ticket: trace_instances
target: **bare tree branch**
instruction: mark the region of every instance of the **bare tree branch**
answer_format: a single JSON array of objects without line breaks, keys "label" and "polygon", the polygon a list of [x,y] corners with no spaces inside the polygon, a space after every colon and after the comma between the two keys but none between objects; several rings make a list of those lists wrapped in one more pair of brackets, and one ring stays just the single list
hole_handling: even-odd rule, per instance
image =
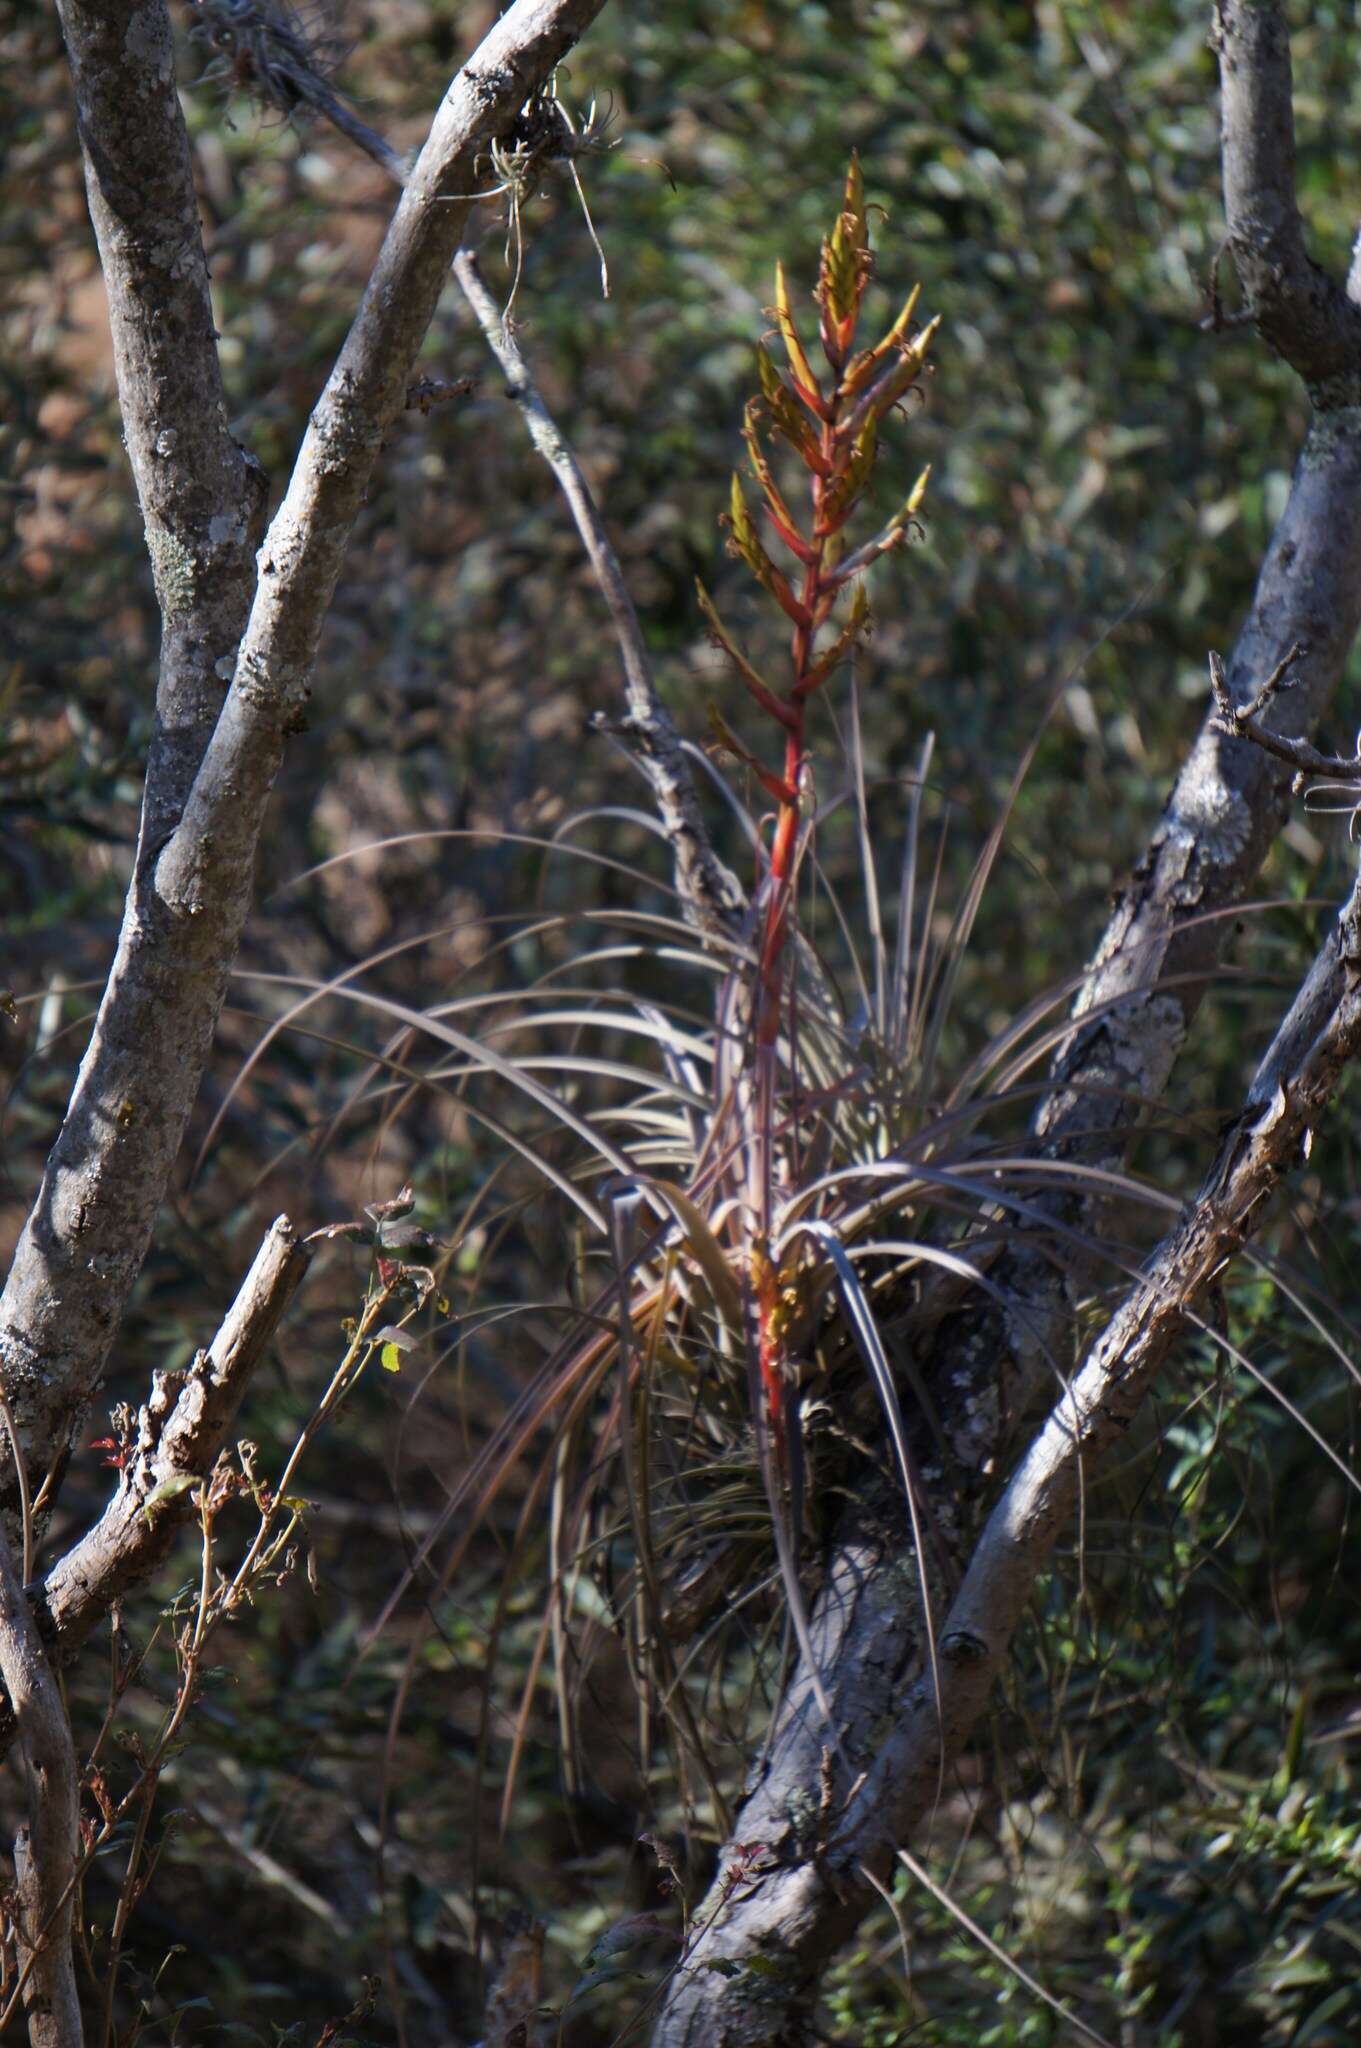
[{"label": "bare tree branch", "polygon": [[[943,1769],[959,1754],[985,1707],[1034,1584],[1073,1508],[1080,1476],[1122,1439],[1160,1369],[1188,1330],[1202,1326],[1198,1310],[1228,1262],[1258,1226],[1276,1183],[1295,1165],[1347,1062],[1361,1049],[1361,886],[1358,882],[1257,1071],[1246,1104],[1184,1221],[1165,1239],[1030,1446],[989,1519],[939,1636],[940,1702],[919,1656],[905,1665],[875,1639],[876,1608],[887,1604],[883,1557],[869,1553],[856,1571],[843,1548],[840,1580],[820,1605],[824,1639],[836,1652],[837,1757],[806,1687],[787,1694],[769,1768],[738,1817],[735,1836],[764,1847],[761,1873],[736,1889],[722,1872],[695,1921],[704,1928],[687,1953],[653,2040],[656,2048],[724,2048],[758,2042],[781,2048],[807,2041],[807,2011],[822,1967],[878,1893],[865,1874],[884,1879],[898,1845],[931,1813]],[[778,1758],[795,1722],[816,1742],[837,1793],[826,1814],[810,1812],[806,1776],[802,1806]],[[892,1658],[895,1669],[886,1695],[879,1666]]]},{"label": "bare tree branch", "polygon": [[[227,697],[182,805],[157,810],[156,836],[146,835],[112,972],[73,1098],[0,1300],[0,1353],[30,1472],[36,1480],[63,1464],[142,1258],[200,1080],[249,903],[257,842],[286,736],[301,717],[322,620],[385,434],[404,402],[414,363],[479,184],[478,163],[602,7],[604,0],[517,0],[451,84],[395,213],[354,323],[313,416],[286,495],[260,553],[260,577]],[[67,0],[67,12],[101,64],[114,58],[95,33],[106,18],[115,24],[123,118],[88,85],[82,135],[100,191],[141,178],[156,193],[161,169],[133,151],[138,121],[157,115],[159,139],[170,149],[175,233],[161,264],[203,266],[191,203],[172,181],[184,149],[163,0],[100,7]],[[144,407],[153,456],[161,441],[154,357],[128,359],[128,381],[148,384],[134,402]],[[154,325],[162,300],[137,269],[127,269],[128,321]],[[125,230],[96,213],[102,258],[115,276],[123,276]],[[180,555],[166,587],[175,603]]]},{"label": "bare tree branch", "polygon": [[[115,1494],[99,1521],[52,1565],[41,1582],[27,1591],[50,1659],[58,1670],[68,1666],[109,1608],[159,1568],[192,1508],[192,1490],[185,1482],[209,1475],[247,1388],[311,1262],[312,1246],[298,1237],[287,1216],[279,1216],[267,1234],[217,1334],[184,1371],[155,1373],[150,1398],[139,1412],[136,1440]],[[0,1756],[12,1745],[17,1726],[12,1702],[0,1697]]]},{"label": "bare tree branch", "polygon": [[[1216,967],[1231,920],[1219,914],[1242,899],[1256,878],[1288,812],[1294,759],[1279,760],[1225,726],[1212,706],[1147,848],[1119,898],[1073,1008],[1074,1029],[1053,1065],[1050,1090],[1035,1119],[1035,1135],[1047,1153],[1102,1168],[1119,1167],[1138,1126],[1138,1105],[1160,1101]],[[1291,492],[1262,567],[1252,605],[1233,650],[1226,686],[1235,698],[1248,696],[1292,651],[1291,688],[1276,704],[1277,734],[1287,748],[1312,731],[1336,690],[1361,621],[1361,414],[1317,415],[1297,464]],[[991,1276],[1016,1304],[1011,1316],[983,1303],[947,1325],[922,1370],[937,1401],[973,1414],[976,1435],[965,1469],[979,1470],[1002,1454],[1008,1432],[1046,1382],[1072,1328],[1072,1291],[1050,1257],[1020,1237],[1001,1257]],[[1094,1205],[1061,1193],[1038,1201],[1061,1224],[1094,1224]]]},{"label": "bare tree branch", "polygon": [[34,1595],[39,1617],[61,1663],[66,1663],[114,1602],[150,1575],[162,1561],[189,1510],[185,1479],[205,1477],[212,1467],[246,1389],[311,1261],[311,1250],[284,1215],[274,1222],[213,1341],[184,1371],[155,1373],[150,1397],[139,1413],[137,1440],[114,1497],[99,1522],[51,1567]]},{"label": "bare tree branch", "polygon": [[[1361,886],[1358,880],[1255,1073],[1244,1106],[1184,1220],[1163,1242],[1031,1444],[986,1525],[941,1637],[952,1672],[942,1707],[948,1755],[956,1754],[983,1705],[1034,1583],[1074,1506],[1080,1477],[1123,1439],[1157,1374],[1186,1333],[1204,1327],[1198,1310],[1228,1263],[1260,1225],[1270,1197],[1280,1180],[1299,1163],[1346,1066],[1361,1048]],[[877,1822],[876,1842],[904,1836],[925,1814],[936,1787],[919,1756],[924,1721],[911,1733],[897,1724],[863,1792],[860,1811],[868,1817],[887,1796],[899,1803],[890,1823]],[[896,1775],[911,1758],[907,1780]]]},{"label": "bare tree branch", "polygon": [[[1048,1151],[1103,1167],[1119,1165],[1137,1125],[1128,1105],[1160,1100],[1218,959],[1229,920],[1213,915],[1243,898],[1285,819],[1298,752],[1334,694],[1361,621],[1361,312],[1306,256],[1296,197],[1288,35],[1276,5],[1222,0],[1217,15],[1223,89],[1223,180],[1229,237],[1249,301],[1267,306],[1265,335],[1306,380],[1316,409],[1230,665],[1225,689],[1235,701],[1290,664],[1289,700],[1281,703],[1270,758],[1214,706],[1171,794],[1164,816],[1115,909],[1073,1010],[1076,1029],[1053,1066],[1051,1092],[1036,1114],[1035,1132]],[[1021,1243],[1006,1253],[992,1277],[1018,1304],[1010,1320],[989,1305],[974,1312],[972,1334],[953,1326],[943,1353],[924,1369],[938,1398],[971,1405],[979,1426],[974,1468],[1001,1454],[1002,1438],[1043,1383],[1071,1321],[1068,1293],[1053,1261]],[[1326,304],[1333,322],[1327,373],[1320,368],[1318,328]],[[1060,1195],[1049,1204],[1061,1220],[1077,1221],[1084,1206]]]},{"label": "bare tree branch", "polygon": [[1220,65],[1222,154],[1228,239],[1248,307],[1264,340],[1298,372],[1318,405],[1333,406],[1361,402],[1361,308],[1308,255],[1296,192],[1296,161],[1289,34],[1282,9],[1274,0],[1216,0],[1216,40]]},{"label": "bare tree branch", "polygon": [[612,622],[623,666],[628,710],[627,720],[607,722],[610,730],[621,733],[636,752],[672,850],[678,890],[687,911],[701,928],[729,940],[739,932],[744,899],[740,885],[714,853],[677,730],[658,692],[650,658],[620,564],[599,509],[574,454],[538,392],[519,347],[482,278],[474,250],[465,247],[454,260],[454,274],[503,373],[511,396],[523,415],[534,447],[549,465],[565,497]]},{"label": "bare tree branch", "polygon": [[[88,1387],[100,1370],[128,1289],[141,1264],[206,1047],[203,1031],[183,1028],[177,950],[151,882],[156,852],[176,826],[221,704],[250,605],[265,496],[265,477],[230,437],[188,147],[175,84],[173,39],[163,0],[63,0],[59,10],[72,72],[89,201],[107,289],[120,407],[162,614],[160,672],[138,847],[116,960],[90,1049],[0,1301],[0,1360],[37,1485],[56,1453],[57,1424],[75,1389]],[[166,1028],[146,1032],[159,1011]]]},{"label": "bare tree branch", "polygon": [[1348,757],[1323,753],[1306,739],[1285,737],[1262,724],[1261,716],[1281,691],[1294,687],[1289,674],[1301,650],[1296,646],[1291,648],[1249,703],[1235,703],[1229,688],[1223,664],[1217,653],[1210,652],[1208,663],[1216,717],[1221,730],[1249,739],[1277,759],[1292,767],[1298,775],[1311,775],[1345,783],[1361,782],[1361,754]]},{"label": "bare tree branch", "polygon": [[159,857],[156,886],[191,920],[224,906],[223,874],[250,865],[265,796],[278,766],[285,734],[303,712],[318,635],[385,434],[404,404],[410,373],[477,192],[477,163],[486,146],[506,129],[602,7],[604,0],[517,0],[453,81],[401,197],[353,325],[315,410],[288,488],[261,550],[259,587],[239,656],[233,685],[178,829]]},{"label": "bare tree branch", "polygon": [[58,1683],[25,1594],[8,1538],[0,1529],[0,1675],[14,1709],[28,1793],[28,1822],[16,1841],[15,1854],[19,1912],[18,1956],[24,1976],[23,1999],[32,2048],[79,2048],[83,2037],[72,1950],[74,1875],[79,1848],[79,1773],[71,1730]]}]

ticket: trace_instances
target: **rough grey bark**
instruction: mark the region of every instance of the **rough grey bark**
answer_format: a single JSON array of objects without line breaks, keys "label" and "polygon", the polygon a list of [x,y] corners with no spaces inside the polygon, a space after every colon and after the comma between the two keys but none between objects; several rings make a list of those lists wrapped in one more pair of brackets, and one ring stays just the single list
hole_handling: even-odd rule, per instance
[{"label": "rough grey bark", "polygon": [[[0,1360],[37,1484],[57,1449],[55,1421],[101,1369],[128,1288],[139,1267],[183,1126],[176,1079],[186,1068],[196,1083],[204,1032],[185,1027],[175,992],[181,969],[151,878],[156,853],[175,827],[222,701],[249,610],[266,493],[263,475],[231,438],[217,354],[189,151],[175,86],[173,39],[163,0],[63,0],[59,10],[71,68],[89,204],[106,282],[121,412],[163,619],[159,677],[140,832],[115,976],[0,1303]],[[164,1028],[150,1041],[143,1035],[144,1014],[164,1003]]]},{"label": "rough grey bark", "polygon": [[[735,1823],[734,1842],[768,1842],[785,1867],[756,1886],[726,1893],[723,1869],[704,1909],[715,1916],[694,1961],[762,1955],[778,1964],[759,1981],[696,1969],[679,1976],[654,2034],[654,2047],[803,2042],[819,1970],[876,1895],[853,1874],[903,1838],[935,1793],[941,1761],[933,1702],[911,1691],[921,1664],[918,1560],[884,1500],[859,1500],[836,1529],[811,1627],[841,1746],[834,1781],[842,1789],[863,1769],[878,1794],[859,1798],[837,1821],[834,1859],[812,1825],[829,1733],[813,1706],[811,1673],[798,1665],[759,1775]],[[1230,694],[1250,697],[1296,642],[1298,684],[1269,707],[1275,729],[1293,736],[1311,732],[1341,677],[1361,615],[1361,312],[1308,260],[1295,197],[1288,41],[1278,7],[1221,5],[1218,18],[1224,93],[1224,204],[1245,295],[1263,336],[1305,378],[1316,410],[1232,660]],[[1292,771],[1248,740],[1223,731],[1212,708],[1149,845],[1119,900],[1074,1008],[1074,1029],[1057,1058],[1034,1131],[1044,1152],[1093,1166],[1119,1165],[1138,1122],[1137,1105],[1160,1098],[1214,967],[1227,919],[1210,916],[1243,898],[1285,817]],[[956,1465],[937,1514],[953,1532],[967,1523],[1019,1420],[1071,1340],[1071,1293],[1053,1259],[1020,1239],[989,1270],[1014,1306],[1005,1316],[990,1301],[964,1300],[916,1364]],[[965,1703],[945,1719],[952,1755],[987,1696],[1002,1648],[973,1660],[953,1618],[942,1634],[943,1684]],[[1154,1362],[1124,1382],[1142,1392],[1184,1323],[1158,1318],[1159,1343],[1137,1353]],[[1116,1400],[1109,1430],[1099,1410],[1082,1424],[1092,1457],[1123,1424]],[[1047,1204],[1058,1225],[1089,1219],[1080,1195],[1059,1196]],[[1014,1553],[1028,1588],[1048,1555],[1047,1541]],[[980,1549],[964,1583],[974,1591],[993,1569]],[[1129,1333],[1138,1294],[1110,1330]],[[930,1441],[919,1449],[927,1473],[939,1455]],[[1027,1452],[1019,1473],[1029,1471],[1049,1431]]]},{"label": "rough grey bark", "polygon": [[[1220,1],[1214,21],[1222,81],[1222,172],[1228,237],[1248,307],[1262,336],[1302,377],[1315,406],[1285,508],[1262,565],[1253,603],[1229,661],[1228,686],[1234,700],[1253,693],[1295,645],[1301,649],[1290,687],[1270,708],[1275,729],[1291,739],[1311,734],[1335,693],[1361,622],[1361,271],[1344,288],[1309,259],[1297,201],[1289,37],[1279,6]],[[1057,1057],[1034,1127],[1047,1153],[1105,1169],[1121,1165],[1146,1104],[1160,1100],[1216,965],[1231,921],[1219,914],[1244,898],[1286,818],[1292,767],[1225,729],[1213,703],[1149,845],[1122,892],[1073,1009],[1076,1029]],[[921,1370],[936,1399],[970,1410],[977,1428],[964,1465],[977,1470],[1001,1454],[1007,1435],[1048,1380],[1072,1327],[1072,1288],[1046,1256],[1019,1239],[991,1276],[1016,1305],[1008,1318],[989,1303],[953,1324]],[[1093,1200],[1061,1193],[1040,1202],[1062,1224],[1095,1223]]]},{"label": "rough grey bark", "polygon": [[1361,308],[1343,287],[1310,258],[1298,206],[1289,29],[1281,6],[1270,0],[1216,0],[1214,36],[1221,82],[1221,149],[1228,240],[1248,308],[1263,339],[1298,372],[1319,407],[1354,406],[1361,401]]},{"label": "rough grey bark", "polygon": [[[1074,1030],[1056,1060],[1034,1130],[1047,1154],[1102,1168],[1119,1167],[1138,1127],[1142,1108],[1161,1099],[1213,974],[1232,920],[1220,914],[1244,899],[1287,816],[1293,770],[1248,739],[1226,734],[1212,705],[1154,834],[1121,894],[1073,1009]],[[1297,684],[1271,706],[1274,729],[1291,737],[1311,734],[1335,693],[1361,621],[1361,408],[1317,412],[1308,429],[1283,515],[1273,535],[1228,671],[1232,694],[1249,696],[1296,642],[1306,649],[1294,671]],[[999,1259],[991,1278],[1016,1304],[1008,1317],[990,1304],[944,1326],[936,1352],[919,1365],[937,1400],[973,1410],[974,1440],[959,1447],[969,1470],[1002,1452],[1007,1433],[1050,1378],[1072,1327],[1073,1286],[1045,1255],[1020,1239]],[[1062,1193],[1037,1200],[1061,1225],[1094,1222],[1091,1197]]]},{"label": "rough grey bark", "polygon": [[[477,165],[602,7],[604,0],[517,0],[450,85],[394,215],[354,323],[314,413],[288,488],[259,555],[259,576],[226,696],[200,759],[188,741],[175,753],[174,802],[162,804],[157,782],[112,970],[70,1106],[0,1299],[0,1355],[29,1470],[38,1479],[63,1463],[101,1372],[129,1289],[140,1266],[202,1073],[250,899],[257,842],[286,737],[302,717],[315,647],[350,534],[389,426],[403,405],[411,372],[479,183]],[[64,0],[81,104],[82,140],[102,203],[93,209],[102,260],[127,311],[119,336],[120,395],[138,418],[149,464],[178,458],[177,421],[166,427],[157,406],[178,387],[156,330],[179,271],[201,276],[203,257],[191,196],[176,182],[187,159],[163,0],[96,8]],[[145,127],[168,152],[170,214],[159,236],[154,211],[129,229],[101,198],[143,179],[149,196],[162,191],[160,159],[139,153]],[[200,573],[198,559],[152,537],[169,611],[189,605]],[[211,672],[227,675],[229,657],[212,644]],[[186,313],[186,346],[208,347]],[[115,66],[115,90],[100,90],[103,65]]]},{"label": "rough grey bark", "polygon": [[219,361],[190,152],[176,88],[173,34],[164,0],[59,0],[58,11],[72,77],[89,209],[98,244],[108,304],[121,417],[162,618],[156,725],[148,765],[142,833],[143,857],[164,840],[176,821],[222,704],[254,586],[254,554],[263,530],[267,479],[231,434]]},{"label": "rough grey bark", "polygon": [[[940,1701],[918,1660],[896,1668],[884,1697],[874,1621],[891,1589],[873,1554],[855,1570],[846,1552],[825,1643],[870,1682],[845,1688],[851,1711],[840,1756],[826,1755],[832,1797],[823,1807],[805,1779],[803,1803],[790,1802],[788,1782],[773,1770],[744,1808],[737,1827],[741,1841],[765,1845],[757,1874],[725,1895],[723,1873],[696,1919],[714,1915],[684,1957],[657,2039],[674,2048],[803,2048],[806,2006],[823,1965],[877,1895],[865,1872],[883,1882],[898,1846],[932,1811],[944,1770],[958,1754],[982,1714],[1038,1575],[1073,1510],[1080,1476],[1121,1440],[1158,1372],[1190,1328],[1224,1266],[1258,1226],[1276,1184],[1300,1159],[1305,1139],[1322,1118],[1342,1070],[1361,1048],[1361,886],[1358,882],[1255,1075],[1244,1107],[1184,1220],[1164,1241],[1029,1446],[989,1519],[940,1633]],[[830,1741],[809,1694],[794,1691],[784,1705],[784,1731],[796,1720],[812,1730],[821,1756]]]},{"label": "rough grey bark", "polygon": [[79,1847],[79,1773],[73,1740],[58,1681],[39,1634],[7,1535],[0,1529],[0,1675],[15,1713],[27,1792],[28,1819],[16,1842],[18,1960],[25,1977],[22,1996],[32,2048],[79,2048],[83,2037],[72,1950],[74,1893],[72,1884]]}]

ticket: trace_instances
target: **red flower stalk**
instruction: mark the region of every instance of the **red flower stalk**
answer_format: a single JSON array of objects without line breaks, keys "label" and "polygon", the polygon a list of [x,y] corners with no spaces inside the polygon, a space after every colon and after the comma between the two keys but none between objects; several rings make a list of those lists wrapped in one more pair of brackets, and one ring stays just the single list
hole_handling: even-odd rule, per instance
[{"label": "red flower stalk", "polygon": [[[794,558],[789,574],[768,553],[749,510],[742,479],[734,474],[728,523],[732,548],[793,625],[789,673],[782,688],[767,681],[733,642],[702,585],[699,594],[706,621],[755,700],[777,724],[783,752],[779,768],[763,765],[739,746],[717,712],[712,715],[719,739],[744,760],[777,807],[761,887],[754,1017],[759,1123],[765,1133],[765,1185],[751,1271],[760,1331],[760,1371],[777,1442],[782,1442],[783,1355],[779,1280],[769,1256],[769,1146],[775,1058],[785,1004],[796,881],[813,786],[806,725],[808,703],[867,631],[868,609],[862,578],[872,562],[905,542],[928,479],[925,469],[890,524],[852,552],[845,551],[846,530],[874,471],[880,422],[919,380],[938,321],[914,329],[915,289],[888,333],[874,346],[855,352],[856,333],[872,267],[862,174],[853,157],[839,219],[822,249],[815,301],[824,374],[815,371],[795,322],[782,266],[777,266],[775,316],[788,363],[785,371],[758,345],[759,395],[748,404],[743,431],[752,469],[775,540]],[[801,525],[774,477],[762,434],[790,449],[806,476],[809,508]],[[839,632],[827,632],[835,606],[848,595],[851,604]]]}]

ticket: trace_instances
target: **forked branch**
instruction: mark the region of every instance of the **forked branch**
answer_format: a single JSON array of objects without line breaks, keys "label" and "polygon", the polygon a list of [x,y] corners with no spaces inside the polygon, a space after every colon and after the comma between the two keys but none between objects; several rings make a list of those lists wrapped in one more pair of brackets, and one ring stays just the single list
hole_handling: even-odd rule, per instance
[{"label": "forked branch", "polygon": [[1349,784],[1361,782],[1361,753],[1350,757],[1324,753],[1305,739],[1281,734],[1262,724],[1262,717],[1280,693],[1293,687],[1292,672],[1304,650],[1299,643],[1293,645],[1250,700],[1236,704],[1230,692],[1223,662],[1215,652],[1209,654],[1208,663],[1216,717],[1221,730],[1251,741],[1267,753],[1295,769],[1296,773]]},{"label": "forked branch", "polygon": [[[1182,1223],[1162,1243],[1027,1450],[981,1536],[939,1637],[939,1698],[919,1657],[884,1697],[878,1668],[894,1639],[894,1627],[875,1630],[876,1609],[893,1599],[881,1561],[868,1556],[857,1576],[843,1551],[844,1584],[834,1588],[843,1618],[832,1684],[839,1730],[887,1725],[888,1732],[819,1840],[800,1825],[793,1781],[774,1766],[737,1819],[736,1835],[765,1845],[765,1874],[736,1892],[721,1876],[695,1921],[702,1930],[687,1952],[654,2037],[654,2048],[706,2048],[714,2041],[799,2042],[821,1968],[878,1893],[899,1848],[934,1807],[942,1771],[959,1755],[985,1708],[1024,1608],[1074,1505],[1080,1478],[1117,1444],[1179,1340],[1201,1324],[1201,1310],[1227,1264],[1260,1225],[1272,1190],[1299,1160],[1305,1139],[1322,1117],[1341,1071],[1361,1047],[1361,882],[1354,889],[1254,1077],[1245,1106]],[[811,1703],[796,1696],[786,1701],[785,1715],[805,1714],[813,1741]],[[740,2031],[759,2007],[761,2032]]]},{"label": "forked branch", "polygon": [[[1316,410],[1225,677],[1226,696],[1258,719],[1270,700],[1252,703],[1264,675],[1283,715],[1269,741],[1213,704],[1153,834],[1117,900],[1073,1009],[1073,1031],[1054,1061],[1050,1089],[1035,1118],[1035,1138],[1051,1154],[1103,1169],[1120,1167],[1138,1122],[1129,1105],[1161,1100],[1232,923],[1222,914],[1249,890],[1288,812],[1292,770],[1329,775],[1344,765],[1308,751],[1308,738],[1339,684],[1361,615],[1361,311],[1306,255],[1296,190],[1289,44],[1279,6],[1222,0],[1217,12],[1222,98],[1222,176],[1229,237],[1244,291],[1266,336],[1307,382]],[[974,1466],[1002,1456],[1014,1419],[1029,1410],[1072,1326],[1073,1301],[1049,1257],[1018,1234],[993,1276],[1017,1304],[1013,1317],[977,1300],[950,1324],[925,1373],[937,1400],[956,1400],[977,1418]],[[1100,1235],[1099,1204],[1065,1195],[1049,1202],[1057,1221]]]},{"label": "forked branch", "polygon": [[1310,258],[1298,203],[1290,44],[1284,13],[1275,0],[1217,0],[1215,36],[1220,66],[1222,159],[1228,240],[1248,308],[1264,340],[1297,371],[1319,405],[1356,404],[1361,397],[1361,312],[1342,285]]},{"label": "forked branch", "polygon": [[[516,0],[451,84],[404,190],[349,335],[312,417],[290,484],[261,551],[259,584],[251,601],[249,516],[239,497],[216,504],[208,528],[244,550],[231,591],[231,634],[212,638],[213,679],[232,683],[206,741],[202,724],[175,754],[174,777],[148,780],[141,848],[113,966],[76,1089],[0,1299],[0,1353],[29,1471],[38,1483],[61,1471],[143,1258],[200,1081],[251,897],[256,849],[287,736],[300,722],[322,622],[387,430],[404,405],[415,361],[480,183],[478,164],[600,10],[604,0]],[[140,274],[123,214],[96,201],[109,191],[162,199],[162,152],[174,210],[170,227],[147,227],[172,281],[182,270],[195,284],[194,361],[209,376],[213,327],[164,0],[66,0],[63,19],[73,57],[97,236],[113,293],[126,292],[129,323],[176,338],[157,279]],[[151,436],[146,459],[178,464],[183,420],[160,416],[156,360],[130,341],[119,352],[120,399]],[[173,534],[161,539],[136,454],[150,544],[165,557],[157,582],[168,622],[185,604],[192,639],[200,566]],[[224,416],[206,383],[185,411],[202,402],[212,423]]]},{"label": "forked branch", "polygon": [[[70,1664],[96,1625],[121,1598],[148,1579],[166,1557],[192,1506],[192,1482],[208,1477],[249,1384],[309,1266],[313,1249],[281,1215],[266,1235],[232,1305],[212,1341],[183,1371],[156,1373],[114,1495],[99,1521],[53,1564],[27,1598],[51,1663],[58,1671]],[[16,1697],[0,1701],[0,1756],[16,1736]]]},{"label": "forked branch", "polygon": [[[506,381],[507,392],[523,416],[534,448],[547,463],[561,489],[611,619],[623,667],[628,713],[624,720],[597,719],[598,725],[627,742],[648,783],[672,854],[677,890],[687,917],[720,943],[740,935],[745,900],[741,886],[714,851],[677,729],[661,697],[632,598],[602,514],[570,443],[544,402],[510,324],[483,280],[474,247],[461,248],[453,263],[455,278]],[[326,87],[309,94],[311,107],[376,159],[399,185],[406,182],[406,168],[397,154],[361,122],[365,140],[339,115],[352,113],[334,91]],[[426,389],[435,390],[436,380],[426,379],[409,391],[406,400],[427,409]],[[468,378],[447,387],[452,393],[472,388]]]},{"label": "forked branch", "polygon": [[[1029,1595],[1071,1513],[1084,1467],[1090,1469],[1119,1442],[1178,1342],[1203,1324],[1200,1312],[1229,1262],[1260,1226],[1276,1184],[1299,1163],[1345,1068],[1361,1048],[1361,882],[1359,878],[1255,1074],[1242,1111],[1180,1226],[1164,1240],[1023,1457],[985,1527],[941,1638],[948,1671],[941,1710],[948,1755],[955,1755],[981,1711]],[[937,1781],[923,1757],[937,1742],[935,1713],[918,1689],[908,1701],[860,1801],[871,1841],[886,1849],[892,1835],[902,1839],[924,1816]]]},{"label": "forked branch", "polygon": [[189,1481],[208,1476],[249,1384],[310,1264],[312,1252],[284,1215],[269,1230],[217,1334],[183,1371],[155,1373],[150,1397],[139,1413],[136,1438],[116,1492],[98,1523],[49,1569],[36,1594],[39,1615],[61,1663],[66,1663],[113,1603],[157,1569],[189,1511]]}]

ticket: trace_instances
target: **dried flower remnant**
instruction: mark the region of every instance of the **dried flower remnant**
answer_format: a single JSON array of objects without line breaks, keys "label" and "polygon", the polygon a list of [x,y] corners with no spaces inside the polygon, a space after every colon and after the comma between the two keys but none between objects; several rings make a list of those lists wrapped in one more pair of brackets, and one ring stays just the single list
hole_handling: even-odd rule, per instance
[{"label": "dried flower remnant", "polygon": [[302,12],[276,0],[193,0],[194,25],[190,38],[208,44],[216,53],[205,67],[203,79],[221,81],[228,91],[242,91],[259,106],[273,109],[291,121],[311,113],[320,115],[364,151],[400,184],[407,169],[399,156],[376,131],[360,118],[343,94],[330,83],[349,52],[329,9],[324,5]]}]

